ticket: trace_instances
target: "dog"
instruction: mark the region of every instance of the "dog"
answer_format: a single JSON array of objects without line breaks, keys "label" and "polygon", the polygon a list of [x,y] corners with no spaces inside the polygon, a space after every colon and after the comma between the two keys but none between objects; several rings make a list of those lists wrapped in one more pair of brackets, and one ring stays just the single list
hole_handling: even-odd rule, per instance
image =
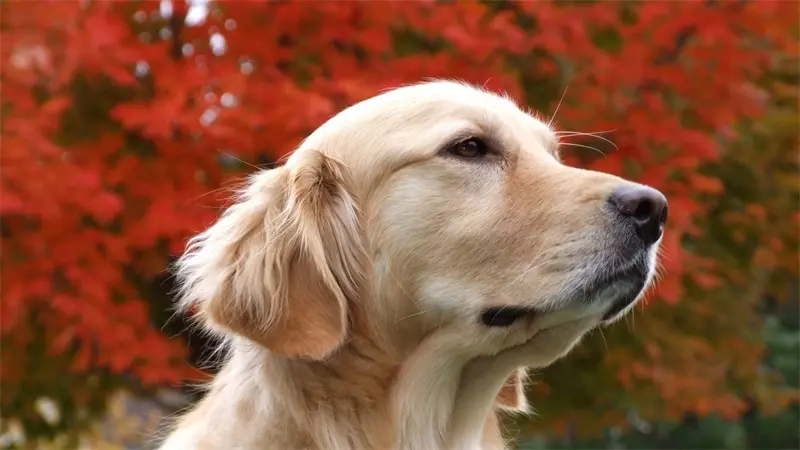
[{"label": "dog", "polygon": [[396,88],[344,109],[309,135],[280,167],[253,174],[218,221],[191,240],[175,267],[181,311],[192,313],[200,326],[224,339],[225,360],[203,400],[178,419],[161,444],[161,449],[333,449],[464,450],[505,448],[496,417],[500,411],[527,411],[523,388],[526,367],[544,367],[568,353],[587,331],[617,321],[635,305],[652,283],[668,208],[665,196],[657,190],[612,175],[565,166],[560,160],[558,135],[549,124],[521,110],[512,99],[461,82],[437,80]]}]

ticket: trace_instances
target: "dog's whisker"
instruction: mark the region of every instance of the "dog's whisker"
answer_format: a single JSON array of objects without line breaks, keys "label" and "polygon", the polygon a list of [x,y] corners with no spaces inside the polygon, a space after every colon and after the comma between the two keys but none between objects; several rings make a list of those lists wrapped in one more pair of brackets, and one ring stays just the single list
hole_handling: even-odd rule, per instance
[{"label": "dog's whisker", "polygon": [[603,332],[602,328],[597,328],[602,339],[604,343],[605,349],[607,351],[609,350],[607,342]]},{"label": "dog's whisker", "polygon": [[544,252],[542,252],[531,260],[519,276],[518,276],[513,280],[506,286],[507,288],[511,287],[522,279],[526,275],[531,271],[537,269],[534,265],[538,262],[539,258]]},{"label": "dog's whisker", "polygon": [[557,135],[572,134],[577,133],[584,134],[588,134],[595,135],[600,134],[611,133],[617,131],[617,129],[612,129],[608,130],[595,131],[585,132],[581,132],[568,130],[564,130],[556,131],[555,134]]},{"label": "dog's whisker", "polygon": [[408,319],[422,315],[423,315],[431,311],[432,310],[428,309],[426,310],[422,310],[418,312],[413,313],[401,318],[394,323],[399,323]]},{"label": "dog's whisker", "polygon": [[230,153],[220,150],[217,151],[222,154],[238,161],[248,166],[257,170],[263,170],[263,168],[248,162]]},{"label": "dog's whisker", "polygon": [[569,84],[568,83],[565,87],[565,88],[553,113],[550,120],[547,125],[551,129],[556,119],[556,116],[564,99],[568,89]]},{"label": "dog's whisker", "polygon": [[408,299],[415,303],[418,307],[420,306],[416,299],[407,292],[397,277],[396,277],[389,264],[386,264],[385,267],[387,272],[392,278],[396,284],[396,285],[406,297]]},{"label": "dog's whisker", "polygon": [[602,136],[590,133],[576,132],[572,132],[568,134],[557,134],[558,137],[577,137],[582,136],[589,137],[593,137],[603,141],[613,146],[615,150],[619,150],[618,146],[614,142],[609,139]]},{"label": "dog's whisker", "polygon": [[583,148],[589,149],[601,154],[601,155],[606,156],[606,154],[602,151],[594,147],[581,144],[564,142],[565,143],[560,143],[561,146],[569,146]]}]

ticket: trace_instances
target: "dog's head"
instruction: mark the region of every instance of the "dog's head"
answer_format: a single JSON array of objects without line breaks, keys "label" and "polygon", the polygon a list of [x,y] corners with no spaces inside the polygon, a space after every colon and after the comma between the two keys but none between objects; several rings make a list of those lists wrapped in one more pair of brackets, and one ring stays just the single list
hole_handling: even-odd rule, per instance
[{"label": "dog's head", "polygon": [[211,327],[251,339],[277,354],[321,360],[342,345],[354,324],[365,325],[388,336],[402,328],[403,339],[412,340],[439,326],[457,326],[497,330],[513,328],[520,318],[532,318],[546,328],[577,317],[593,317],[598,324],[615,320],[628,311],[651,282],[668,203],[659,191],[606,174],[564,166],[558,159],[558,137],[548,125],[525,113],[510,100],[456,82],[433,82],[396,89],[350,107],[328,121],[307,138],[282,167],[254,174],[239,198],[212,227],[193,239],[177,266],[184,307],[195,305]]}]

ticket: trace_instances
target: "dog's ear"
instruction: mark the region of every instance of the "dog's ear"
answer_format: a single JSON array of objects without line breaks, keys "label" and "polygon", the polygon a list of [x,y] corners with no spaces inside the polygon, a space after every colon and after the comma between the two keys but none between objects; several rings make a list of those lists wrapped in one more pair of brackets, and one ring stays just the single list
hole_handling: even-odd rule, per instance
[{"label": "dog's ear", "polygon": [[345,168],[338,162],[316,151],[305,151],[292,157],[291,164],[253,175],[235,203],[207,230],[190,240],[186,251],[175,266],[180,288],[180,305],[182,309],[193,309],[208,328],[245,337],[275,353],[290,357],[322,359],[340,346],[347,335],[349,303],[355,301],[363,274],[364,250],[357,203],[348,186]]},{"label": "dog's ear", "polygon": [[525,368],[519,368],[509,377],[499,392],[496,400],[498,405],[503,409],[518,412],[528,412],[529,407],[524,390],[524,386],[527,375]]}]

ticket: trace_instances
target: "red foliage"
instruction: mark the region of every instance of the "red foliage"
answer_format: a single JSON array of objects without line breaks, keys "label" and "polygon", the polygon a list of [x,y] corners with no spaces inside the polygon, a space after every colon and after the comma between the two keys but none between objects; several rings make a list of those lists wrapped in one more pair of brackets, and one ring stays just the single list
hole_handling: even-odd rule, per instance
[{"label": "red foliage", "polygon": [[[639,173],[626,172],[666,192],[672,205],[664,262],[667,275],[659,290],[661,299],[677,303],[682,293],[682,275],[699,268],[699,258],[688,258],[679,243],[705,211],[696,193],[719,194],[719,180],[699,175],[677,178],[716,158],[736,121],[762,113],[764,97],[748,80],[768,69],[774,49],[797,49],[789,28],[795,19],[792,2],[669,2],[562,4],[550,1],[510,3],[446,2],[307,2],[231,1],[212,6],[200,25],[183,25],[188,10],[183,1],[174,1],[171,14],[159,14],[159,2],[5,2],[2,19],[2,180],[3,264],[2,335],[22,351],[38,336],[24,330],[44,326],[52,353],[74,352],[72,370],[81,373],[101,369],[132,373],[146,383],[178,381],[185,372],[182,347],[152,326],[147,304],[138,284],[163,272],[169,254],[179,254],[186,237],[198,231],[218,213],[212,192],[241,172],[229,169],[234,158],[257,163],[259,155],[277,159],[337,110],[386,88],[431,77],[458,77],[501,91],[550,112],[569,85],[556,117],[564,128],[580,131],[612,130],[617,150],[586,165],[621,174],[633,159]],[[4,357],[3,376],[15,372]],[[699,277],[699,283],[714,283],[713,278]]]}]

